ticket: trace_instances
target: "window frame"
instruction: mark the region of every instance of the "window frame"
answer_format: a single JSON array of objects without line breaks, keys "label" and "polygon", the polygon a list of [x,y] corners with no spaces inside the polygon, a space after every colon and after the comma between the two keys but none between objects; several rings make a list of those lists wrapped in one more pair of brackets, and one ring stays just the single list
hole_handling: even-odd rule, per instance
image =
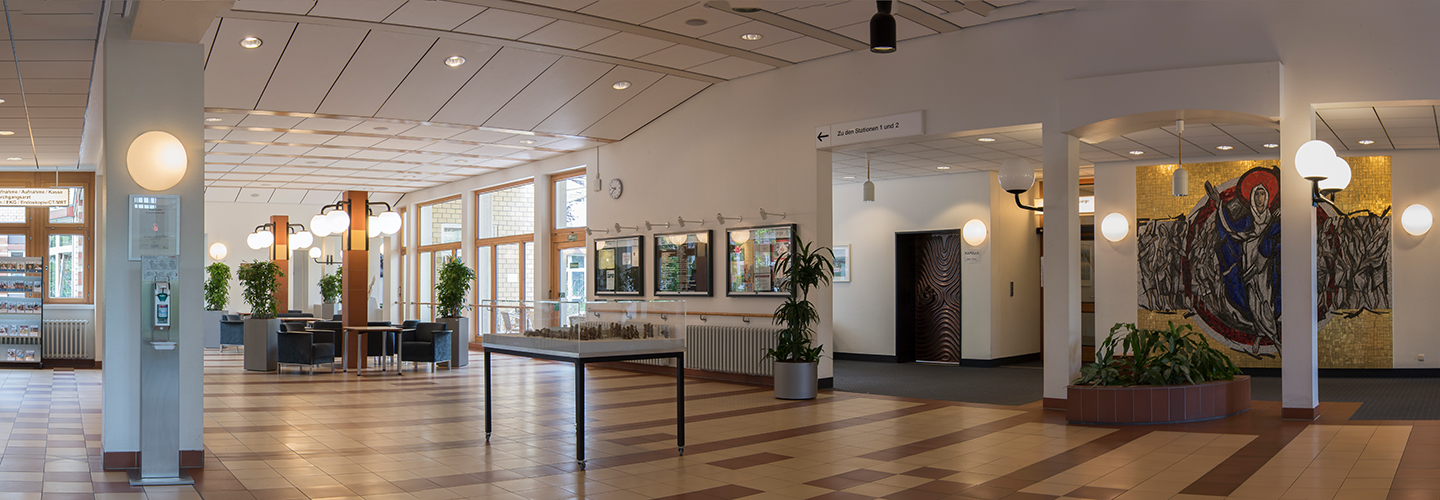
[{"label": "window frame", "polygon": [[[70,172],[57,175],[53,173],[35,173],[28,187],[82,188],[84,194],[82,206],[84,223],[50,223],[47,207],[27,207],[27,225],[31,228],[27,245],[27,255],[44,257],[46,264],[43,280],[46,285],[42,304],[93,304],[95,295],[95,240],[94,233],[95,215],[94,206],[96,195],[94,187],[95,174],[87,172]],[[82,286],[84,290],[81,298],[51,298],[49,286],[53,270],[49,263],[49,241],[51,235],[80,235],[84,240],[82,247],[84,254]],[[20,225],[6,224],[0,230]]]},{"label": "window frame", "polygon": [[[463,247],[463,216],[462,220],[462,237],[460,241],[445,243],[434,243],[427,245],[421,245],[421,231],[425,231],[431,228],[421,228],[420,219],[424,207],[445,203],[457,200],[462,200],[462,212],[463,208],[462,195],[457,194],[415,205],[413,229],[413,237],[416,244],[413,260],[407,255],[406,260],[412,262],[415,275],[407,278],[413,286],[414,294],[406,296],[412,298],[413,312],[414,317],[420,317],[421,306],[430,305],[433,311],[434,301],[422,302],[419,294],[421,269],[419,260],[421,256],[429,255],[433,259],[434,251],[456,250],[458,255],[463,259],[461,252]],[[437,270],[431,269],[432,275]]]},{"label": "window frame", "polygon": [[[519,301],[538,300],[531,296],[534,290],[525,290],[526,277],[533,271],[526,269],[526,243],[534,244],[535,234],[533,224],[531,233],[483,238],[479,238],[479,201],[483,195],[527,185],[535,186],[536,178],[527,178],[472,191],[471,198],[475,208],[472,222],[476,230],[475,237],[471,242],[471,254],[478,260],[479,248],[483,246],[491,247],[490,261],[483,264],[490,267],[490,297],[496,297],[498,293],[498,247],[507,244],[517,244],[519,296]],[[472,309],[477,312],[471,319],[471,330],[479,336],[481,324],[479,315],[483,313],[490,316],[490,326],[494,326],[499,307],[480,305],[478,276],[477,272],[477,280],[473,284],[470,298]],[[521,329],[524,329],[525,307],[520,307]],[[531,216],[533,220],[536,210],[532,201]],[[475,266],[482,265],[480,262],[473,262]]]}]

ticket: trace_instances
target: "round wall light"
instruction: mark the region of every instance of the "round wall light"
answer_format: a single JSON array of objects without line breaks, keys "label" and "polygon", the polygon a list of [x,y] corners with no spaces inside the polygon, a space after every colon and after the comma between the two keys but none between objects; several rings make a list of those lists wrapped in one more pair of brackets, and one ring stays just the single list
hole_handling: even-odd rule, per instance
[{"label": "round wall light", "polygon": [[256,233],[251,233],[246,236],[246,243],[249,248],[253,250],[258,250],[264,247],[260,242],[259,235]]},{"label": "round wall light", "polygon": [[1110,213],[1102,219],[1101,228],[1101,232],[1105,239],[1111,242],[1118,242],[1122,240],[1128,235],[1129,229],[1129,221],[1125,215],[1117,213]]},{"label": "round wall light", "polygon": [[378,216],[368,216],[367,221],[367,237],[372,238],[378,237],[381,233],[381,228]]},{"label": "round wall light", "polygon": [[1332,166],[1330,159],[1336,157],[1333,147],[1324,141],[1312,140],[1305,143],[1297,150],[1295,158],[1295,168],[1302,177],[1308,180],[1317,181],[1326,179]]},{"label": "round wall light", "polygon": [[295,234],[289,236],[289,242],[292,247],[296,249],[304,249],[311,246],[313,243],[313,235],[307,231],[300,231]]},{"label": "round wall light", "polygon": [[313,216],[310,222],[310,229],[314,236],[319,237],[324,237],[333,233],[328,226],[328,217],[325,215],[317,215]]},{"label": "round wall light", "polygon": [[1406,232],[1414,236],[1421,236],[1427,233],[1431,227],[1433,222],[1433,217],[1431,211],[1425,206],[1418,204],[1413,204],[1406,208],[1402,214],[1401,222],[1402,226]]},{"label": "round wall light", "polygon": [[378,217],[378,223],[381,233],[388,235],[396,234],[402,228],[402,219],[399,213],[391,211],[381,213]]},{"label": "round wall light", "polygon": [[312,259],[319,259],[322,255],[322,250],[318,247],[313,247],[309,249],[308,254]]},{"label": "round wall light", "polygon": [[1011,158],[1001,164],[997,178],[1002,188],[1007,192],[1013,194],[1024,193],[1033,187],[1035,180],[1034,166],[1027,160],[1023,158]]},{"label": "round wall light", "polygon": [[133,180],[143,188],[152,191],[163,191],[171,188],[180,182],[186,172],[188,157],[183,144],[174,136],[164,131],[152,131],[142,134],[133,141],[128,149],[126,158],[128,171]]},{"label": "round wall light", "polygon": [[217,242],[211,245],[209,249],[209,254],[212,260],[223,261],[228,254],[228,248],[222,243]]},{"label": "round wall light", "polygon": [[963,238],[965,242],[972,246],[980,246],[986,241],[988,234],[986,226],[983,221],[976,219],[971,219],[963,226],[962,231]]},{"label": "round wall light", "polygon": [[343,210],[335,210],[326,215],[326,219],[325,228],[333,234],[341,234],[350,228],[351,219],[348,213]]}]

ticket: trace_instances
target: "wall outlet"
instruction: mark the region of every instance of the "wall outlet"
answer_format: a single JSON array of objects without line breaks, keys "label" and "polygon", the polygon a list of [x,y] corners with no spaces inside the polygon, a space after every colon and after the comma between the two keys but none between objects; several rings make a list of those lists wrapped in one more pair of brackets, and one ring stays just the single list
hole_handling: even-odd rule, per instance
[{"label": "wall outlet", "polygon": [[1418,361],[1422,362],[1425,361],[1425,355],[1422,353],[1417,355],[1417,361]]}]

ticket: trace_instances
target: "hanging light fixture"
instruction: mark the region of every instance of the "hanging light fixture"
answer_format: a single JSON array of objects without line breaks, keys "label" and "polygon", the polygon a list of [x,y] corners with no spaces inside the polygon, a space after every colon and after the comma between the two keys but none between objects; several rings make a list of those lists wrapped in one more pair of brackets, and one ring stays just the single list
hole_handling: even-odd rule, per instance
[{"label": "hanging light fixture", "polygon": [[870,51],[876,53],[892,53],[896,51],[897,27],[895,19],[891,13],[892,1],[877,1],[877,13],[873,15],[870,21]]},{"label": "hanging light fixture", "polygon": [[998,173],[997,179],[1003,190],[1014,195],[1016,205],[1023,209],[1038,212],[1043,212],[1043,207],[1028,206],[1021,202],[1020,195],[1031,189],[1035,182],[1035,175],[1033,165],[1024,158],[1017,157],[1009,159],[1002,163]]},{"label": "hanging light fixture", "polygon": [[1183,136],[1184,124],[1183,119],[1176,119],[1177,141],[1177,168],[1172,174],[1172,196],[1183,197],[1188,196],[1188,172],[1183,166]]},{"label": "hanging light fixture", "polygon": [[871,152],[866,152],[867,168],[867,179],[863,186],[863,202],[875,202],[875,186],[871,178]]}]

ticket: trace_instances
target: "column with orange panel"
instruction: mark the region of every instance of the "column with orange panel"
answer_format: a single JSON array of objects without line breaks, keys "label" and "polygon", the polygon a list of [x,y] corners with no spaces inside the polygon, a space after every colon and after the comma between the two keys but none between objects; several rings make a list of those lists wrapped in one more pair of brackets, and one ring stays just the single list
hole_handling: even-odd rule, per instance
[{"label": "column with orange panel", "polygon": [[[343,195],[344,209],[350,217],[350,227],[341,233],[342,265],[342,283],[343,325],[347,327],[354,326],[364,326],[368,324],[368,266],[369,262],[367,228],[368,219],[367,215],[368,193],[364,191],[346,191]],[[360,369],[366,366],[365,352],[362,346],[362,337],[358,335],[352,337],[347,336],[345,346],[348,358],[347,368]]]}]

